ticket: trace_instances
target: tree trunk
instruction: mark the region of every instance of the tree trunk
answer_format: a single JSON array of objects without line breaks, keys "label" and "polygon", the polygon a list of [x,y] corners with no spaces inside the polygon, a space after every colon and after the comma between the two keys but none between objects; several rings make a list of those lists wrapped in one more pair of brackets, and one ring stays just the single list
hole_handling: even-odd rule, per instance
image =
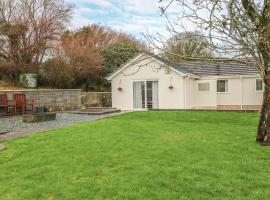
[{"label": "tree trunk", "polygon": [[270,145],[270,87],[266,86],[265,85],[265,89],[263,97],[263,102],[260,115],[260,119],[258,127],[257,136],[256,140],[259,144],[264,145]]}]

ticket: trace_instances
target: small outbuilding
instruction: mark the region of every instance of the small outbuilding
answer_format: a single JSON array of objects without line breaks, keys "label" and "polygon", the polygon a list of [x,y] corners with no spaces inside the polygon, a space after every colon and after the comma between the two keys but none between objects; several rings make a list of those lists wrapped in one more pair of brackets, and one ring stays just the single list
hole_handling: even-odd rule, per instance
[{"label": "small outbuilding", "polygon": [[198,61],[188,62],[184,64],[178,64],[172,63],[158,56],[145,53],[140,53],[106,78],[111,82],[112,90],[112,106],[122,110],[137,110],[160,109],[219,109],[240,110],[259,109],[262,102],[264,86],[264,84],[256,70],[247,65],[237,63],[232,61],[220,62],[214,62]]}]

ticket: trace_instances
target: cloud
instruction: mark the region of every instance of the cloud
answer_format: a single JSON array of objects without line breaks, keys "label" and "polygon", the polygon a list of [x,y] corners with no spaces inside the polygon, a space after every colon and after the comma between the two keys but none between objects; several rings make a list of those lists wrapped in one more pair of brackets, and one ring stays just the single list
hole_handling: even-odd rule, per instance
[{"label": "cloud", "polygon": [[104,10],[100,10],[102,9],[99,10],[90,8],[91,7],[83,7],[76,9],[76,12],[82,15],[105,15],[108,13]]},{"label": "cloud", "polygon": [[102,7],[114,7],[113,3],[109,0],[66,0],[67,3],[71,3],[76,5],[79,4],[89,4],[96,5]]},{"label": "cloud", "polygon": [[82,26],[87,25],[94,23],[98,23],[112,27],[114,29],[122,31],[133,35],[139,37],[141,37],[140,33],[147,31],[154,34],[158,32],[163,33],[165,32],[166,22],[166,18],[161,16],[160,5],[158,0],[92,0],[66,0],[66,2],[73,4],[75,8],[74,15],[71,26],[71,28],[76,29]]},{"label": "cloud", "polygon": [[73,14],[71,23],[69,29],[74,30],[74,29],[78,29],[84,26],[94,23],[94,21],[93,21],[87,17],[83,15],[82,16],[82,11],[81,13],[79,8],[78,10],[75,10]]},{"label": "cloud", "polygon": [[165,21],[166,21],[165,18],[157,17],[139,16],[135,16],[132,18],[132,22],[136,24],[139,24],[147,26],[151,25],[152,26],[160,26],[164,25]]},{"label": "cloud", "polygon": [[148,14],[160,12],[159,8],[159,4],[157,0],[126,0],[123,6],[126,10],[133,11],[139,13],[145,14],[148,13]]}]

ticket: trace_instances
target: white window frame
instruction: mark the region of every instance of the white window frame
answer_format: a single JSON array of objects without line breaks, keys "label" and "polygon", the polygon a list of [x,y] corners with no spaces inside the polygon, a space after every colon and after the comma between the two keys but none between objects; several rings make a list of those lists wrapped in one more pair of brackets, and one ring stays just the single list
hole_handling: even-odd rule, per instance
[{"label": "white window frame", "polygon": [[[264,84],[263,80],[259,78],[256,78],[255,81],[255,92],[260,92],[258,93],[263,92],[264,92]],[[262,90],[257,90],[257,80],[258,80],[262,81]]]},{"label": "white window frame", "polygon": [[[207,81],[203,82],[198,82],[197,85],[198,92],[210,92],[211,88],[210,89],[211,85],[210,87],[210,82],[205,82]],[[199,84],[208,84],[209,86],[209,90],[205,91],[201,91],[199,88]]]},{"label": "white window frame", "polygon": [[[225,94],[229,93],[229,80],[227,79],[217,79],[216,84],[216,92],[219,94]],[[219,92],[218,89],[218,81],[226,81],[227,83],[227,91],[223,92]]]},{"label": "white window frame", "polygon": [[[133,88],[133,83],[136,82],[144,82],[145,86],[145,105],[147,105],[147,96],[146,85],[148,81],[157,81],[158,83],[158,110],[160,106],[160,89],[159,85],[160,83],[159,79],[134,79],[136,80],[132,80],[132,86]],[[148,110],[147,106],[144,108],[134,108],[134,93],[132,90],[132,104],[133,110],[142,111],[146,111]]]}]

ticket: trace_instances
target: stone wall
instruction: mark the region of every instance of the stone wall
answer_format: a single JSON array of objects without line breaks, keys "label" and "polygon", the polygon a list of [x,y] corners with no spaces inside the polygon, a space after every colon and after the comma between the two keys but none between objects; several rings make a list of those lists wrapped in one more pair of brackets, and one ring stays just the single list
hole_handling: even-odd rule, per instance
[{"label": "stone wall", "polygon": [[71,110],[76,109],[81,107],[81,90],[79,89],[35,89],[31,90],[0,90],[0,93],[6,93],[8,96],[9,100],[13,101],[13,94],[19,93],[23,93],[26,95],[26,99],[29,100],[34,100],[35,104],[35,107],[46,107],[51,111],[56,111]]},{"label": "stone wall", "polygon": [[81,101],[82,105],[88,107],[111,107],[112,105],[112,97],[111,92],[82,92],[82,96]]},{"label": "stone wall", "polygon": [[241,109],[241,105],[218,105],[217,109],[220,110],[255,110],[260,111],[261,107],[260,105],[243,105]]}]

